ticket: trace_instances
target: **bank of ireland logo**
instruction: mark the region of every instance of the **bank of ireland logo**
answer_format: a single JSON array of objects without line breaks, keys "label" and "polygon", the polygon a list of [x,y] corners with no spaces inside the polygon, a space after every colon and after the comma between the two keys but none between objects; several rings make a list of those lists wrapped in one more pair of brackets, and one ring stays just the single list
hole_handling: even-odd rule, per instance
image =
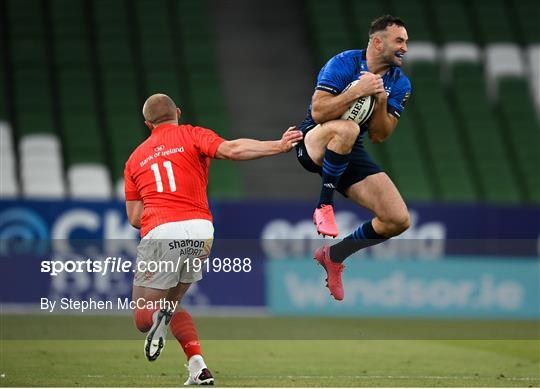
[{"label": "bank of ireland logo", "polygon": [[32,254],[38,256],[44,255],[47,251],[49,234],[47,226],[43,218],[33,211],[23,208],[10,208],[0,213],[0,256],[5,257],[24,254]]}]

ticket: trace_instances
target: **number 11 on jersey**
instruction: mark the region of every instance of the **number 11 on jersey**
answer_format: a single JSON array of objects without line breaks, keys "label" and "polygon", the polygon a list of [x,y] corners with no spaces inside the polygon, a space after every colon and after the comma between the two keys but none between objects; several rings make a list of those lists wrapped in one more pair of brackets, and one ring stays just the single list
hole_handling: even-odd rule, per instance
[{"label": "number 11 on jersey", "polygon": [[[171,192],[176,192],[176,185],[173,171],[172,167],[172,163],[169,161],[164,161],[163,165],[167,173],[167,176]],[[163,189],[163,184],[161,176],[159,169],[158,163],[153,163],[150,167],[154,174],[156,182],[157,192],[163,192],[164,188]]]}]

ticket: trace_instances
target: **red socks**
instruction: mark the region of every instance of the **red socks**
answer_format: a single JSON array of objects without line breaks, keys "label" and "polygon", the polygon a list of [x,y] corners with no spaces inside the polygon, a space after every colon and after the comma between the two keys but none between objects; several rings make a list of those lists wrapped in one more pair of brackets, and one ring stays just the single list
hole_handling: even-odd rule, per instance
[{"label": "red socks", "polygon": [[142,332],[148,332],[153,324],[153,313],[157,310],[153,310],[144,308],[145,309],[136,309],[135,312],[134,318],[137,329]]},{"label": "red socks", "polygon": [[181,345],[185,353],[188,360],[194,355],[201,355],[202,353],[196,329],[190,314],[186,311],[181,311],[174,314],[169,325],[172,332]]}]

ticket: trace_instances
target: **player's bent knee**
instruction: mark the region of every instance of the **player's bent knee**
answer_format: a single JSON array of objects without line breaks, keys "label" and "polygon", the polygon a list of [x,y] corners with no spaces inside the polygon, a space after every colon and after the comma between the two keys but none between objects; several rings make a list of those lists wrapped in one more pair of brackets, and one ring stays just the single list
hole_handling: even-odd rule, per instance
[{"label": "player's bent knee", "polygon": [[341,120],[336,122],[336,124],[334,128],[334,132],[335,136],[339,138],[341,142],[348,145],[352,145],[356,140],[360,132],[360,128],[357,123],[350,120]]},{"label": "player's bent knee", "polygon": [[394,227],[394,231],[395,235],[398,235],[402,233],[407,230],[410,226],[411,222],[409,213],[406,211],[402,213],[401,213],[395,217],[393,221]]},{"label": "player's bent knee", "polygon": [[345,120],[340,123],[342,127],[340,133],[344,135],[343,136],[347,137],[350,141],[354,142],[357,138],[360,133],[360,128],[358,124],[350,120]]},{"label": "player's bent knee", "polygon": [[389,219],[384,222],[385,228],[385,234],[387,237],[391,237],[399,235],[405,231],[410,227],[410,215],[406,210],[405,212],[401,212],[391,216]]}]

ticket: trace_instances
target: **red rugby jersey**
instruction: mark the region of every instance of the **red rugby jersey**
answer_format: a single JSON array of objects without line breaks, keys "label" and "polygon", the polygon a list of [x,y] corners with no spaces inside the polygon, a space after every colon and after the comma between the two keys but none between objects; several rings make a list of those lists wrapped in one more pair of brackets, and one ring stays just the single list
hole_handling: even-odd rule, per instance
[{"label": "red rugby jersey", "polygon": [[203,219],[212,220],[206,193],[210,160],[215,154],[218,147],[224,140],[214,132],[205,128],[188,125],[163,124],[154,128],[149,138],[136,148],[127,161],[124,172],[125,180],[125,194],[126,200],[143,200],[144,210],[141,221],[141,236],[144,237],[149,231],[157,226],[165,223],[193,219]]}]

